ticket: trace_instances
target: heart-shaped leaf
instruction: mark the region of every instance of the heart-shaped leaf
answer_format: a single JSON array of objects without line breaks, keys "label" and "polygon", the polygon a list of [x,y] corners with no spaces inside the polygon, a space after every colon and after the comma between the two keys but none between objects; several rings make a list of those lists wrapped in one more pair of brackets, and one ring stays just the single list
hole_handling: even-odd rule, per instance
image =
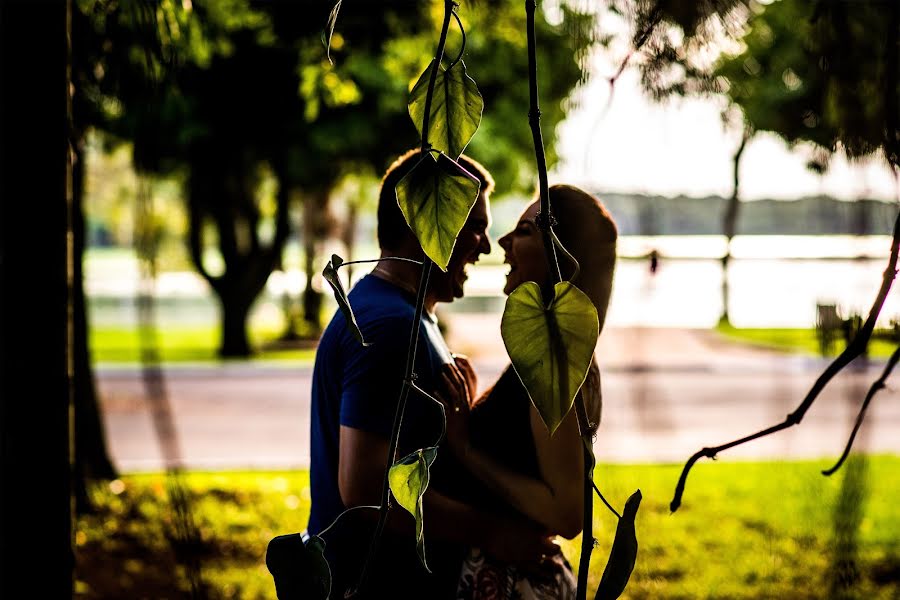
[{"label": "heart-shaped leaf", "polygon": [[300,533],[276,536],[271,540],[266,551],[266,564],[275,582],[277,599],[284,600],[299,598],[309,598],[315,600],[325,600],[329,597],[332,581],[330,568],[324,556],[325,542],[319,536],[310,536],[304,544]]},{"label": "heart-shaped leaf", "polygon": [[[434,91],[432,99],[427,137],[433,148],[441,151],[456,159],[461,155],[480,125],[484,104],[482,97],[474,80],[467,75],[464,63],[460,61],[447,70],[441,65],[436,76]],[[409,113],[421,137],[426,137],[423,131],[427,91],[432,70],[436,64],[434,60],[422,74],[410,92],[408,104]]]},{"label": "heart-shaped leaf", "polygon": [[331,260],[328,263],[323,271],[323,276],[332,288],[339,307],[344,316],[348,326],[356,339],[364,346],[369,346],[372,344],[365,342],[354,315],[347,295],[337,273],[337,269],[343,264],[343,259],[334,253]]},{"label": "heart-shaped leaf", "polygon": [[457,237],[478,197],[480,181],[455,161],[441,152],[435,160],[431,153],[425,153],[415,167],[397,183],[396,192],[399,206],[406,220],[428,257],[445,272]]},{"label": "heart-shaped leaf", "polygon": [[426,561],[424,545],[424,522],[422,497],[428,487],[430,476],[430,468],[436,457],[438,447],[430,447],[413,452],[392,465],[389,472],[389,482],[391,491],[398,503],[415,517],[416,523],[416,538],[418,555],[424,567],[430,572]]},{"label": "heart-shaped leaf", "polygon": [[613,544],[610,552],[610,556],[600,581],[595,600],[615,600],[622,594],[629,580],[635,565],[638,548],[638,544],[635,531],[635,517],[643,496],[639,489],[628,498],[618,523]]},{"label": "heart-shaped leaf", "polygon": [[559,282],[554,286],[555,297],[549,306],[545,307],[540,287],[534,282],[526,282],[517,287],[508,297],[501,323],[501,334],[513,366],[549,431],[552,435],[572,406],[575,398],[587,375],[599,334],[599,325],[597,311],[590,299],[570,282]]}]

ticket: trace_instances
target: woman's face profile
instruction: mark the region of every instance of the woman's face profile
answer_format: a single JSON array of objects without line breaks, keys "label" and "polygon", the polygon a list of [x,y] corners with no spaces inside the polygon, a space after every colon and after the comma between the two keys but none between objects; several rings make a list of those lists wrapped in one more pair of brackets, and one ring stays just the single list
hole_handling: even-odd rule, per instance
[{"label": "woman's face profile", "polygon": [[533,281],[543,286],[548,274],[547,260],[545,254],[542,234],[536,223],[536,218],[540,206],[539,201],[534,201],[522,214],[513,230],[502,237],[498,242],[505,252],[505,262],[511,266],[506,278],[506,283],[503,290],[505,294],[509,294],[521,284],[528,281]]}]

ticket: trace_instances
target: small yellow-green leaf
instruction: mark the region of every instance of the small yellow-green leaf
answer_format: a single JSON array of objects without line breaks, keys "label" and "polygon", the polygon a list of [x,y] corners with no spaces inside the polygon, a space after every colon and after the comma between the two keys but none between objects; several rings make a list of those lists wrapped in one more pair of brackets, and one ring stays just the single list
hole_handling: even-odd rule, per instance
[{"label": "small yellow-green leaf", "polygon": [[334,253],[331,260],[328,263],[323,271],[323,276],[332,288],[338,305],[345,318],[347,325],[356,339],[364,346],[369,346],[372,344],[365,342],[352,310],[349,300],[338,275],[337,270],[343,263],[343,259]]},{"label": "small yellow-green leaf", "polygon": [[620,596],[626,587],[635,566],[638,547],[635,529],[635,519],[642,497],[639,489],[627,500],[616,530],[614,541],[610,552],[610,556],[600,582],[595,600],[615,600]]},{"label": "small yellow-green leaf", "polygon": [[417,164],[396,186],[396,195],[401,211],[427,256],[442,270],[446,271],[457,237],[478,197],[481,182],[455,161],[441,152],[436,160],[430,153],[425,153]]},{"label": "small yellow-green leaf", "polygon": [[416,538],[418,555],[424,567],[430,572],[426,561],[424,545],[424,522],[422,497],[428,487],[430,475],[430,468],[436,457],[438,447],[431,447],[418,450],[397,461],[390,469],[388,478],[391,491],[398,503],[415,517],[416,523]]},{"label": "small yellow-green leaf", "polygon": [[550,305],[545,307],[540,287],[534,282],[526,282],[517,287],[508,297],[501,323],[501,334],[513,366],[549,431],[552,435],[572,406],[575,398],[587,375],[599,334],[599,323],[596,309],[590,299],[570,282],[560,282],[555,285],[555,296]]},{"label": "small yellow-green leaf", "polygon": [[[427,139],[432,147],[443,152],[456,159],[461,155],[480,125],[484,103],[475,81],[467,75],[465,64],[461,60],[451,67],[449,71],[440,66],[436,78],[430,111],[429,128]],[[408,107],[409,113],[420,135],[425,138],[423,131],[427,91],[432,70],[436,62],[432,61],[422,74],[410,92]]]}]

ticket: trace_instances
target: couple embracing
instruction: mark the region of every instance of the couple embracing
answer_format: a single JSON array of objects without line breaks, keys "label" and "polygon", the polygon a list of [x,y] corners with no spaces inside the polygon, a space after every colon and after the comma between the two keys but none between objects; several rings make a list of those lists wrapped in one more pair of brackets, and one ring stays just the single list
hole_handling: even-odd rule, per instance
[{"label": "couple embracing", "polygon": [[[415,364],[416,384],[446,404],[447,436],[431,469],[431,481],[423,499],[425,545],[430,574],[417,558],[414,519],[404,510],[391,511],[362,595],[367,598],[476,599],[574,599],[576,578],[556,542],[557,536],[571,539],[581,533],[583,453],[575,413],[571,411],[551,437],[511,366],[484,393],[476,397],[477,377],[467,358],[450,353],[434,316],[435,305],[462,297],[467,267],[491,250],[489,197],[494,185],[488,170],[467,156],[460,156],[459,163],[481,181],[481,192],[458,237],[446,272],[433,270],[426,293]],[[313,376],[311,416],[311,513],[307,532],[317,535],[348,507],[379,504],[393,420],[403,378],[421,266],[410,262],[382,261],[353,287],[349,295],[360,330],[370,346],[363,347],[351,333],[341,312],[337,312],[320,339]],[[550,200],[557,236],[582,266],[575,284],[595,303],[602,327],[610,295],[615,261],[616,225],[599,200],[574,186],[551,186]],[[325,552],[333,577],[331,598],[339,599],[357,583],[378,517],[374,510],[349,512],[327,534]],[[510,268],[503,291],[508,294],[525,281],[535,281],[549,291],[552,285],[541,233],[535,221],[540,203],[535,202],[525,209],[514,229],[499,239]],[[378,211],[378,239],[382,255],[421,260],[423,250],[404,220],[395,196],[395,186],[417,163],[420,153],[412,150],[395,161],[382,180]],[[439,406],[412,395],[405,408],[397,456],[432,445],[442,431]],[[582,392],[594,429],[600,418],[599,369],[594,359]],[[561,264],[564,279],[571,275],[571,265]]]}]

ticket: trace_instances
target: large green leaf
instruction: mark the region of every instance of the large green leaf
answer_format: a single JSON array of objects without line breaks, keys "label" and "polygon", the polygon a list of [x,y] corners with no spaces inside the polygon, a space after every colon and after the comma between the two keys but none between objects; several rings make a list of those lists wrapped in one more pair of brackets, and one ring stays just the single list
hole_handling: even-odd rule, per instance
[{"label": "large green leaf", "polygon": [[[484,103],[475,81],[467,75],[464,63],[460,61],[446,71],[441,64],[437,74],[430,112],[429,127],[427,139],[434,148],[443,152],[456,159],[461,155],[480,125]],[[420,135],[425,138],[423,131],[427,91],[431,74],[436,61],[432,61],[419,78],[410,93],[408,104],[409,113]]]},{"label": "large green leaf", "polygon": [[425,153],[415,167],[397,183],[396,190],[398,203],[405,218],[429,258],[445,272],[457,237],[478,197],[481,182],[451,158],[441,152],[435,160],[431,153]]},{"label": "large green leaf", "polygon": [[638,544],[635,531],[635,517],[643,496],[638,489],[626,502],[622,515],[618,523],[615,536],[610,555],[599,585],[595,600],[615,600],[622,594],[629,580],[635,565],[638,548]]},{"label": "large green leaf", "polygon": [[312,600],[326,600],[330,594],[332,579],[329,565],[324,556],[325,543],[322,538],[314,535],[309,537],[304,544],[300,533],[278,536],[271,540],[266,551],[266,564],[275,582],[277,597],[281,600],[287,600],[295,598],[308,598]]},{"label": "large green leaf", "polygon": [[534,282],[526,282],[517,287],[508,297],[501,323],[501,334],[512,364],[548,429],[552,435],[572,406],[575,398],[587,375],[599,334],[599,323],[596,309],[590,299],[580,290],[568,281],[555,284],[555,296],[549,306],[545,306],[540,287]]},{"label": "large green leaf", "polygon": [[430,468],[436,457],[438,447],[430,447],[413,452],[393,464],[389,472],[389,482],[391,491],[399,504],[413,515],[416,521],[416,538],[418,555],[424,567],[430,572],[425,558],[424,539],[424,522],[422,497],[426,490],[429,483],[430,473]]},{"label": "large green leaf", "polygon": [[353,313],[349,300],[338,275],[337,270],[343,263],[343,259],[334,253],[331,260],[328,263],[323,271],[323,276],[332,288],[338,305],[345,318],[347,325],[356,339],[364,346],[369,346],[372,344],[365,342],[360,329]]}]

